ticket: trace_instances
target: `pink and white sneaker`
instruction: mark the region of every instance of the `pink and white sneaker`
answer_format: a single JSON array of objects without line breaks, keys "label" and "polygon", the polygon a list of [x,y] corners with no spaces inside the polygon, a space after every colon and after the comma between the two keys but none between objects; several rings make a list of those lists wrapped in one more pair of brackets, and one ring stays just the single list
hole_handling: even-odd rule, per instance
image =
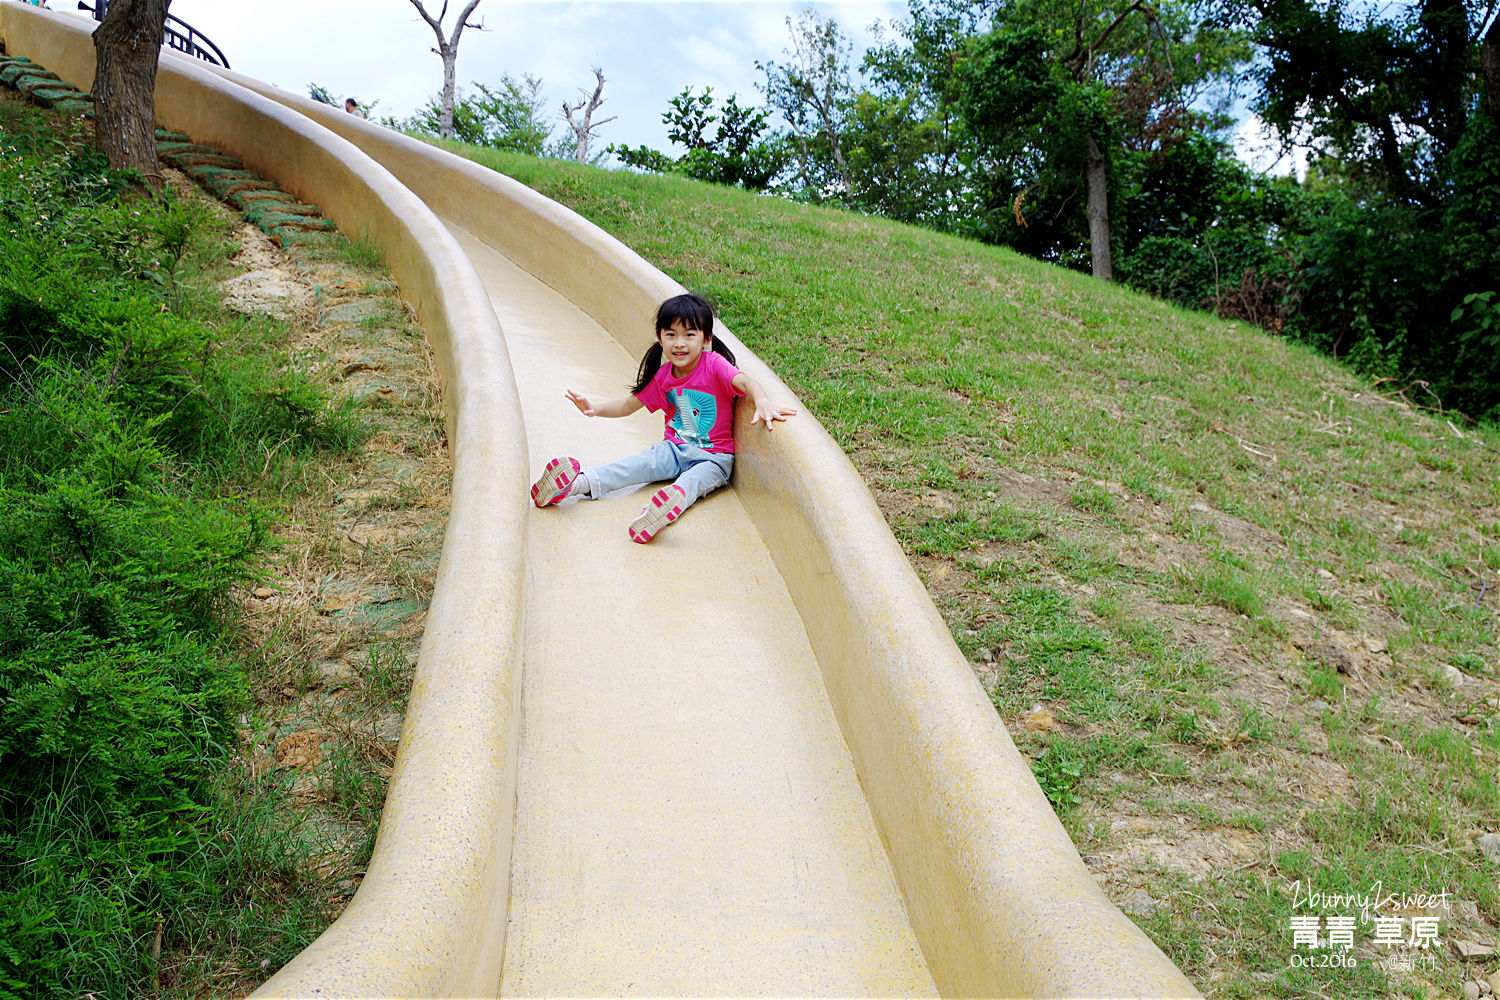
[{"label": "pink and white sneaker", "polygon": [[581,471],[580,462],[570,457],[558,457],[548,462],[543,472],[531,489],[531,497],[536,507],[540,508],[556,504],[569,495],[570,490]]},{"label": "pink and white sneaker", "polygon": [[651,496],[647,506],[629,526],[629,535],[633,541],[644,544],[652,540],[654,536],[683,513],[686,499],[685,491],[679,486],[672,484],[659,490]]}]

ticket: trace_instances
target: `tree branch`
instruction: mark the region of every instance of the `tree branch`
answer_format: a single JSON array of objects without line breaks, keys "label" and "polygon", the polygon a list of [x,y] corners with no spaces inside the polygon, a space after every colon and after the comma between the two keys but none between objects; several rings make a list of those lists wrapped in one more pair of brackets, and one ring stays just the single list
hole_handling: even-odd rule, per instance
[{"label": "tree branch", "polygon": [[482,24],[476,25],[470,25],[467,20],[481,0],[469,0],[457,19],[449,44],[456,47],[460,36],[465,26],[474,27],[479,30],[483,30]]},{"label": "tree branch", "polygon": [[[441,25],[441,17],[436,21],[430,16],[426,10],[422,0],[409,0],[425,21],[438,35],[440,41],[442,40]],[[444,2],[443,15],[446,13],[446,2]]]}]

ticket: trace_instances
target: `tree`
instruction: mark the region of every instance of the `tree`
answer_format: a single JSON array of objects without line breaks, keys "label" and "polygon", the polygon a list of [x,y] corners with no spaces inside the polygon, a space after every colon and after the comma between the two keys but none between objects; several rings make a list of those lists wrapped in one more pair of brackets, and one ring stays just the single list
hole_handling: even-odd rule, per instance
[{"label": "tree", "polygon": [[1500,314],[1491,308],[1500,264],[1500,43],[1494,5],[1472,0],[1415,0],[1409,5],[1373,8],[1338,0],[1247,0],[1226,8],[1226,16],[1249,28],[1267,52],[1255,107],[1287,142],[1307,145],[1315,152],[1313,182],[1336,204],[1299,245],[1303,291],[1298,316],[1299,336],[1370,373],[1419,383],[1444,406],[1500,420]]},{"label": "tree", "polygon": [[[524,73],[520,81],[505,73],[497,90],[475,81],[470,85],[476,93],[466,94],[459,90],[450,112],[450,136],[468,144],[538,156],[544,155],[553,128],[542,119],[541,79]],[[407,120],[386,120],[389,127],[438,136],[442,119],[440,95],[434,95]]]},{"label": "tree", "polygon": [[508,74],[503,74],[498,92],[476,81],[473,85],[479,95],[468,100],[474,117],[485,124],[483,144],[495,148],[536,156],[542,156],[553,127],[543,121],[542,114],[541,79],[525,73],[519,81]]},{"label": "tree", "polygon": [[968,204],[969,186],[960,154],[966,135],[956,104],[954,65],[964,46],[988,22],[987,4],[943,2],[930,6],[922,0],[910,0],[910,16],[891,41],[883,41],[864,55],[862,66],[868,86],[856,95],[848,127],[848,159],[855,186],[854,200],[860,206],[897,219],[947,230],[963,229],[973,206]]},{"label": "tree", "polygon": [[108,4],[102,22],[93,35],[96,48],[95,103],[95,143],[113,168],[137,170],[153,191],[161,191],[164,180],[156,154],[154,88],[160,50],[163,41],[169,0],[114,0]]},{"label": "tree", "polygon": [[483,23],[472,24],[467,20],[481,0],[467,0],[450,34],[445,36],[442,23],[448,13],[448,0],[444,0],[436,19],[428,13],[422,0],[409,0],[433,31],[437,40],[437,47],[433,51],[440,56],[443,63],[443,86],[440,97],[438,135],[443,138],[452,138],[452,118],[455,95],[456,62],[460,38],[465,27],[483,30]]},{"label": "tree", "polygon": [[767,77],[763,88],[770,106],[779,112],[790,127],[798,148],[799,171],[805,191],[817,199],[823,182],[815,167],[816,146],[825,150],[833,169],[833,180],[846,195],[853,190],[853,181],[844,152],[845,132],[853,91],[850,78],[851,46],[835,22],[808,8],[796,20],[785,18],[792,42],[791,63],[757,62],[757,66]]},{"label": "tree", "polygon": [[[616,115],[598,122],[592,122],[592,115],[603,102],[602,93],[605,81],[601,67],[592,67],[597,83],[592,95],[581,89],[582,99],[574,106],[565,101],[562,105],[563,116],[576,137],[575,159],[578,164],[585,164],[589,162],[588,151],[590,140],[597,137],[595,130],[604,124],[616,120]],[[581,119],[575,120],[574,112],[583,111]]]},{"label": "tree", "polygon": [[1141,159],[1195,131],[1199,122],[1187,109],[1190,88],[1230,71],[1249,54],[1240,34],[1195,23],[1187,6],[1171,1],[1117,0],[1099,9],[1071,0],[1016,0],[997,13],[991,32],[973,39],[956,68],[966,127],[977,144],[970,152],[976,166],[1017,189],[1010,205],[1018,223],[1026,225],[1020,201],[1034,189],[1048,190],[1053,205],[1082,203],[1092,274],[1106,281],[1112,279],[1114,230],[1110,214],[1111,188],[1119,186],[1118,174],[1135,170]]},{"label": "tree", "polygon": [[[758,190],[768,188],[786,167],[787,156],[782,138],[774,133],[767,135],[767,115],[758,109],[740,105],[735,94],[730,96],[716,114],[710,87],[705,87],[702,95],[694,95],[691,86],[670,101],[661,121],[669,127],[668,138],[687,150],[677,158],[645,146],[635,147],[610,145],[605,151],[618,157],[625,165],[660,173],[678,173],[700,180]],[[708,130],[717,123],[712,136]]]},{"label": "tree", "polygon": [[1494,8],[1463,0],[1418,0],[1412,5],[1368,11],[1339,0],[1252,0],[1240,15],[1268,56],[1259,78],[1261,92],[1254,109],[1289,142],[1301,141],[1337,156],[1362,180],[1401,202],[1435,208],[1443,201],[1442,160],[1459,146],[1471,123],[1471,109],[1478,102],[1493,123],[1500,119],[1500,27],[1483,28]]}]

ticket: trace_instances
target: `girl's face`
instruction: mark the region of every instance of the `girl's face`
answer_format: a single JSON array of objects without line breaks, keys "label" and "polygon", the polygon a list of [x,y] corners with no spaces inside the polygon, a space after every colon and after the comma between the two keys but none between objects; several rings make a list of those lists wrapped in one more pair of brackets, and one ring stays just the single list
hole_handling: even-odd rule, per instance
[{"label": "girl's face", "polygon": [[663,360],[671,364],[674,377],[680,378],[690,374],[696,367],[704,351],[711,347],[711,338],[706,337],[701,330],[686,328],[679,319],[669,329],[658,330],[658,338],[663,350]]}]

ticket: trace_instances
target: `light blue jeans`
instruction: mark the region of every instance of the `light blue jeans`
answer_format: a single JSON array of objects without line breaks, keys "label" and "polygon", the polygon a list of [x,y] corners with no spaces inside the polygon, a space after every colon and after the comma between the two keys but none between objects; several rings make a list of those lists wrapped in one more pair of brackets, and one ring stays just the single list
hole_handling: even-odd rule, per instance
[{"label": "light blue jeans", "polygon": [[671,480],[683,489],[685,496],[684,509],[703,496],[727,483],[733,466],[734,454],[709,452],[693,446],[662,440],[639,454],[584,470],[580,473],[587,486],[586,499],[598,499],[608,492],[629,486]]}]

